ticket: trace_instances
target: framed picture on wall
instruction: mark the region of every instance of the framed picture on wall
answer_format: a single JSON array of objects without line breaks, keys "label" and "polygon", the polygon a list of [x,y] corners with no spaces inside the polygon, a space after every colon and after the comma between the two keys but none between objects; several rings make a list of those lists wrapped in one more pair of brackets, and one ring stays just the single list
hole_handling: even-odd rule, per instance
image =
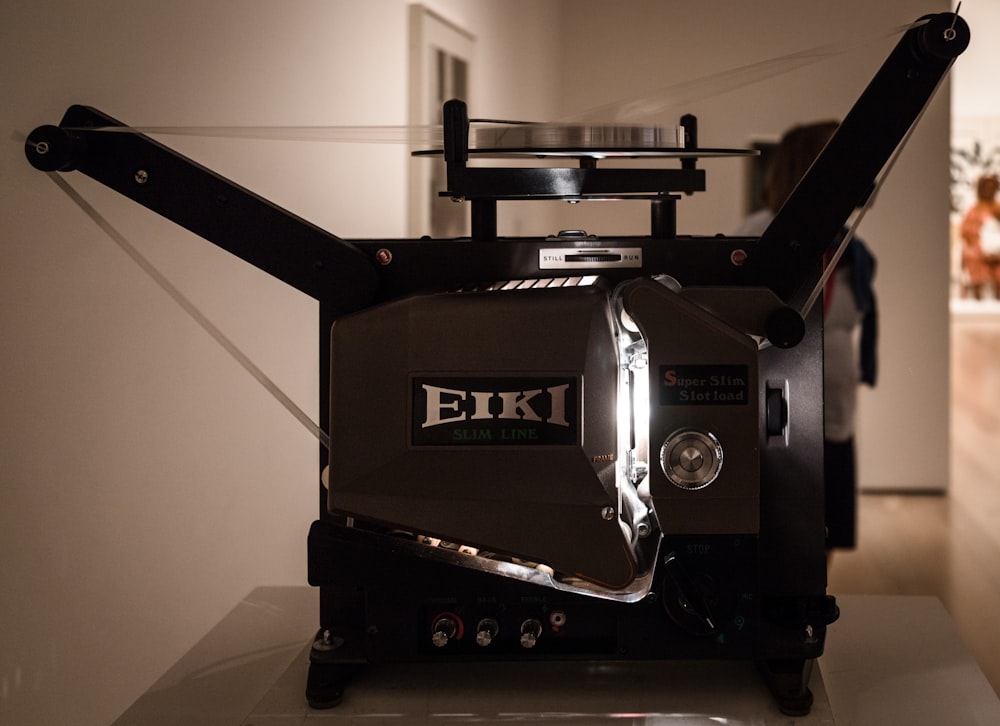
[{"label": "framed picture on wall", "polygon": [[[1000,118],[987,116],[975,117],[952,116],[950,167],[951,213],[950,236],[950,272],[952,309],[978,309],[983,302],[995,305],[1000,296],[1000,291],[995,284],[990,259],[995,257],[1000,246],[1000,225],[988,215],[981,215],[982,205],[976,210],[980,189],[987,199],[992,188],[994,202],[999,203],[996,180],[1000,173]],[[957,307],[957,301],[973,306],[969,308]]]}]

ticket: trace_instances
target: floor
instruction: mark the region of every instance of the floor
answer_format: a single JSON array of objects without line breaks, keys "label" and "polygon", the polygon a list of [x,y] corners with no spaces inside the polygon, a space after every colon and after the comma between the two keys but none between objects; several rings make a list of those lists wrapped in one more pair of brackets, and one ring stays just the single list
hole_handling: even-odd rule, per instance
[{"label": "floor", "polygon": [[939,598],[951,615],[961,638],[974,654],[995,691],[1000,691],[1000,458],[1000,317],[955,315],[952,327],[952,362],[951,483],[948,495],[906,495],[870,494],[861,496],[859,515],[859,548],[853,552],[836,554],[829,574],[830,593],[933,595]]}]

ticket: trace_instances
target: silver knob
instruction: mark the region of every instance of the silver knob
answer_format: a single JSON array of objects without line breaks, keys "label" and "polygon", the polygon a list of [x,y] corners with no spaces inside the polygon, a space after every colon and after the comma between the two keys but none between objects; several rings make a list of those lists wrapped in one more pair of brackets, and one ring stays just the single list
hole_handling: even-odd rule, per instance
[{"label": "silver knob", "polygon": [[478,622],[475,640],[476,644],[482,647],[486,647],[490,645],[497,634],[499,629],[499,623],[493,618],[483,618]]},{"label": "silver knob", "polygon": [[523,648],[530,649],[534,647],[542,632],[543,627],[541,622],[534,618],[524,620],[521,626],[521,630],[520,643]]},{"label": "silver knob", "polygon": [[458,626],[456,622],[452,617],[447,616],[443,616],[434,621],[431,639],[433,645],[440,648],[445,646],[454,637],[458,630]]},{"label": "silver knob", "polygon": [[662,445],[660,453],[661,468],[670,482],[682,489],[695,490],[708,486],[719,476],[723,461],[723,452],[721,444],[713,434],[695,429],[681,429],[670,435]]}]

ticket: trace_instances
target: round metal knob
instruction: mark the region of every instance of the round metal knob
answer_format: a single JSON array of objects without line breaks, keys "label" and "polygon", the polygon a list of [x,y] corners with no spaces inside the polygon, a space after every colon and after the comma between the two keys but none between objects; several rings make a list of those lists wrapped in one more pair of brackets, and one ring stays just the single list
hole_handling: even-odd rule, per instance
[{"label": "round metal knob", "polygon": [[523,648],[530,649],[534,647],[537,643],[538,639],[541,635],[543,627],[541,622],[534,618],[529,618],[524,621],[521,626],[521,630],[520,643]]},{"label": "round metal knob", "polygon": [[493,618],[484,618],[479,621],[475,638],[476,644],[481,647],[487,647],[492,643],[498,632],[499,628],[498,622]]},{"label": "round metal knob", "polygon": [[708,486],[717,478],[722,466],[723,454],[721,444],[713,434],[693,429],[682,429],[671,434],[661,447],[660,456],[661,467],[668,480],[676,486],[688,490],[696,490]]},{"label": "round metal knob", "polygon": [[451,616],[441,616],[435,620],[431,637],[432,644],[436,647],[444,647],[458,632],[458,624]]}]

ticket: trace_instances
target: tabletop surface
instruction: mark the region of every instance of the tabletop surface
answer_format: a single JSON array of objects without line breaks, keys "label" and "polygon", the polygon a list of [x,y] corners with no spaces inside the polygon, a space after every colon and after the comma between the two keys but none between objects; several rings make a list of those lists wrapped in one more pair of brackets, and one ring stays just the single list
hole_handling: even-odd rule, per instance
[{"label": "tabletop surface", "polygon": [[1000,724],[1000,701],[956,633],[939,600],[928,597],[838,596],[842,617],[828,631],[826,650],[809,683],[816,699],[809,716],[796,718],[780,714],[752,663],[737,661],[580,662],[387,664],[365,670],[348,686],[343,703],[332,710],[310,710],[304,699],[309,647],[318,622],[318,593],[310,587],[262,587],[254,590],[115,722],[115,726],[175,724],[254,726],[287,726],[323,723],[403,724],[422,723],[474,723],[643,724],[661,726],[788,726],[792,725],[881,726],[887,724],[973,726]]}]

